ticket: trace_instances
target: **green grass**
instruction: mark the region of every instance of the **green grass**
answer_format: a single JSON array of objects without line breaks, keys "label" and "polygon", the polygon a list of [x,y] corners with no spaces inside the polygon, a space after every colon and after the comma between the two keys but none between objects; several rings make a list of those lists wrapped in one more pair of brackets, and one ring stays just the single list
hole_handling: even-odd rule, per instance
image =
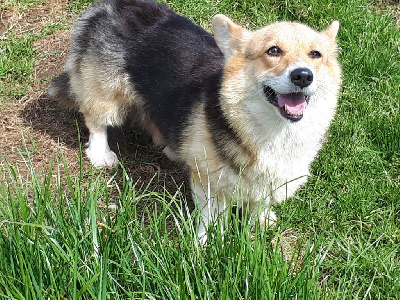
[{"label": "green grass", "polygon": [[[298,266],[296,259],[285,261],[278,246],[274,247],[270,241],[274,233],[253,229],[246,218],[241,220],[235,216],[230,215],[232,227],[222,236],[219,223],[213,231],[213,242],[204,247],[197,242],[194,224],[196,213],[190,215],[183,201],[178,198],[149,191],[137,195],[134,182],[127,174],[123,174],[126,180],[122,183],[117,197],[112,198],[103,173],[82,184],[82,177],[71,178],[68,174],[66,183],[51,184],[48,176],[41,182],[37,181],[38,174],[31,173],[29,183],[23,183],[18,177],[18,171],[8,165],[6,173],[8,190],[2,197],[2,214],[7,217],[1,222],[0,251],[0,295],[22,299],[64,298],[73,299],[83,296],[87,298],[112,299],[140,298],[151,299],[205,298],[214,299],[224,295],[225,299],[237,299],[242,297],[252,299],[262,299],[266,296],[284,298],[290,295],[302,297],[308,295],[321,296],[322,289],[318,287],[319,269],[325,248],[316,241],[311,251],[311,240],[300,247],[289,252],[304,251],[303,266]],[[118,205],[118,210],[99,209],[102,205],[106,206],[112,202]],[[147,208],[138,213],[137,208],[144,201]],[[173,226],[172,231],[166,231],[171,222]]]},{"label": "green grass", "polygon": [[[287,299],[399,299],[400,291],[400,106],[400,33],[388,11],[382,11],[378,14],[371,3],[363,0],[341,1],[269,1],[168,1],[176,10],[208,28],[213,14],[224,13],[251,28],[259,27],[268,22],[285,19],[305,22],[321,30],[336,18],[342,24],[339,32],[340,56],[344,77],[338,113],[329,133],[327,142],[313,166],[313,174],[308,183],[295,196],[276,208],[279,218],[277,227],[263,232],[248,221],[248,216],[230,215],[230,226],[222,236],[220,231],[221,221],[216,225],[206,246],[200,246],[195,238],[197,211],[189,213],[183,196],[178,192],[174,195],[145,191],[139,192],[129,174],[119,169],[119,180],[108,184],[110,173],[69,174],[67,170],[57,170],[58,162],[55,157],[53,174],[60,174],[56,180],[47,172],[33,171],[23,179],[14,163],[4,164],[0,173],[4,179],[0,189],[0,297],[14,299]],[[24,73],[30,74],[36,54],[27,47],[12,46],[9,39],[0,49],[20,49],[15,52],[7,50],[6,57],[0,56],[1,83],[10,86],[15,81],[27,88],[29,81],[24,84]],[[282,250],[279,245],[285,244],[285,231],[288,227],[299,238],[290,250]],[[6,90],[10,97],[20,97],[24,90]],[[76,11],[88,1],[74,3]],[[117,203],[118,209],[107,209],[110,203]],[[15,43],[23,43],[24,36]]]},{"label": "green grass", "polygon": [[[46,24],[42,28],[40,32],[31,32],[18,36],[11,30],[5,39],[0,40],[0,104],[8,102],[13,100],[22,98],[26,93],[28,88],[34,81],[33,74],[35,66],[35,62],[40,58],[34,46],[35,42],[46,36],[51,34],[60,29],[67,29],[66,22],[51,24]],[[19,10],[28,10],[31,6],[40,5],[43,1],[29,0],[17,1],[9,0],[0,6],[5,11],[14,5],[18,5]],[[69,6],[71,13],[76,13],[77,8],[72,5]]]},{"label": "green grass", "polygon": [[29,85],[33,83],[32,73],[34,69],[35,55],[35,51],[33,47],[34,39],[28,36],[16,37],[11,34],[6,41],[2,41],[0,45],[0,103],[15,98],[19,99],[25,94]]}]

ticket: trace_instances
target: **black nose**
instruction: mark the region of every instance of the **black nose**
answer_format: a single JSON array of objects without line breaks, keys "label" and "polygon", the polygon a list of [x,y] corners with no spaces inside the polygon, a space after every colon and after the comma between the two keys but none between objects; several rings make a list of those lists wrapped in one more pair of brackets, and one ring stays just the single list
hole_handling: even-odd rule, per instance
[{"label": "black nose", "polygon": [[307,68],[298,68],[294,70],[293,70],[290,75],[291,76],[291,80],[295,85],[300,87],[303,88],[309,86],[313,81],[313,75],[312,71]]}]

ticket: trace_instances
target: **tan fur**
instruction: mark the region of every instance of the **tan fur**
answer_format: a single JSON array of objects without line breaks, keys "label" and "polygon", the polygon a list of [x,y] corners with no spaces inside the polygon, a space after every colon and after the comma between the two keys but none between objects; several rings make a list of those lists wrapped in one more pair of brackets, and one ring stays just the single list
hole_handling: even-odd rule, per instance
[{"label": "tan fur", "polygon": [[[113,78],[100,76],[96,70],[101,69],[97,62],[93,62],[82,68],[78,76],[71,77],[71,83],[72,91],[76,96],[80,111],[84,114],[89,114],[98,119],[103,120],[102,124],[112,126],[121,125],[124,120],[128,108],[134,104],[141,105],[140,97],[135,93],[134,89],[127,79],[119,75]],[[68,63],[66,70],[70,70]]]}]

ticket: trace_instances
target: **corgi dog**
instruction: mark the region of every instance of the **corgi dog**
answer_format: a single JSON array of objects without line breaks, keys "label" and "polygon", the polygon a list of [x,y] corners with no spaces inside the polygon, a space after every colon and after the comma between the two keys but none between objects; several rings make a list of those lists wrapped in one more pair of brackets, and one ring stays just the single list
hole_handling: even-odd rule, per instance
[{"label": "corgi dog", "polygon": [[64,73],[53,80],[49,88],[49,95],[78,109],[83,115],[90,133],[86,154],[94,167],[112,167],[118,164],[117,155],[110,150],[107,140],[107,126],[120,126],[127,117],[132,118],[150,134],[155,144],[164,148],[164,153],[171,159],[183,162],[190,168],[193,197],[201,210],[202,219],[198,231],[199,237],[205,242],[207,229],[219,215],[225,214],[228,201],[238,205],[245,204],[258,215],[262,224],[273,224],[277,219],[270,206],[293,196],[300,186],[306,182],[311,164],[322,146],[336,109],[341,80],[341,70],[338,62],[336,37],[339,27],[338,21],[333,21],[325,30],[317,31],[303,24],[288,22],[277,22],[257,30],[247,30],[220,13],[212,19],[213,36],[186,18],[177,14],[165,5],[149,0],[105,0],[90,6],[76,22],[72,31],[70,50]]}]

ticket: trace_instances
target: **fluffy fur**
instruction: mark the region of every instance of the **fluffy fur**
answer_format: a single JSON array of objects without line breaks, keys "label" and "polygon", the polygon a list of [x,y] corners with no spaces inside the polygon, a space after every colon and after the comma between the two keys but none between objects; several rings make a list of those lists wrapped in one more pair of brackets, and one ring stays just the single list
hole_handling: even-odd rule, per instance
[{"label": "fluffy fur", "polygon": [[259,215],[263,223],[275,222],[275,214],[269,210],[270,204],[279,203],[291,196],[307,179],[310,165],[321,147],[328,128],[334,116],[341,81],[340,68],[336,59],[336,36],[339,25],[336,20],[321,33],[301,24],[285,22],[274,23],[255,31],[246,30],[223,15],[216,15],[213,20],[214,38],[207,32],[184,17],[176,14],[166,6],[152,1],[136,0],[106,0],[90,6],[73,27],[70,52],[64,73],[54,79],[49,89],[49,95],[75,106],[83,113],[90,135],[86,154],[95,167],[116,166],[118,157],[110,150],[107,141],[107,126],[119,126],[132,110],[139,124],[149,132],[157,145],[165,147],[164,152],[172,159],[185,162],[191,170],[193,196],[201,208],[203,219],[199,227],[199,236],[205,239],[206,228],[218,214],[224,213],[227,201],[233,201],[239,205],[248,204],[251,210],[263,209]]}]

